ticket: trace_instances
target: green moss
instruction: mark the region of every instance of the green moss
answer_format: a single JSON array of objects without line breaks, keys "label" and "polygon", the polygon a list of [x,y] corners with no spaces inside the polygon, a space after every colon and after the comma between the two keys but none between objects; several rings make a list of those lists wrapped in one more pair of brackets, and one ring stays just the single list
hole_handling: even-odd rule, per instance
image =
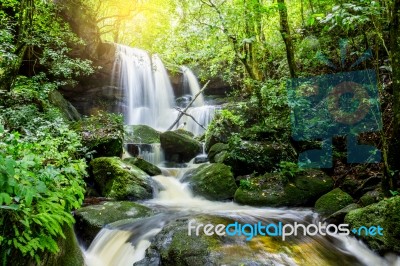
[{"label": "green moss", "polygon": [[358,228],[361,226],[371,227],[369,226],[381,226],[383,229],[383,236],[378,235],[374,236],[367,236],[363,234],[359,237],[365,241],[371,248],[381,253],[392,252],[400,253],[400,226],[399,228],[400,220],[400,197],[396,196],[362,208],[351,211],[345,216],[345,223],[349,224],[351,228]]},{"label": "green moss", "polygon": [[322,171],[314,170],[307,170],[289,180],[283,173],[268,173],[263,176],[256,177],[249,179],[246,185],[242,184],[236,192],[234,197],[235,201],[242,204],[258,206],[269,206],[273,207],[288,206],[309,206],[314,203],[317,198],[331,189],[333,184],[332,179],[324,174]]},{"label": "green moss", "polygon": [[189,182],[192,189],[195,194],[199,195],[212,200],[224,200],[228,199],[233,198],[235,192],[237,188],[233,175],[229,166],[223,165],[225,164],[216,163],[214,164],[206,164],[202,165],[197,168],[192,170],[185,175],[182,180],[185,182]]},{"label": "green moss", "polygon": [[126,164],[116,157],[103,157],[94,159],[91,163],[94,180],[100,191],[102,196],[113,198],[119,200],[141,200],[151,198],[152,194],[152,190],[148,176],[146,173],[135,166]]},{"label": "green moss", "polygon": [[315,204],[315,207],[316,211],[322,214],[326,215],[330,215],[336,212],[350,204],[353,203],[353,199],[350,195],[345,192],[344,192],[339,188],[337,188],[319,198]]},{"label": "green moss", "polygon": [[81,208],[75,211],[76,225],[75,227],[87,247],[104,225],[111,223],[121,220],[131,218],[135,218],[146,217],[152,214],[151,209],[136,203],[132,202],[124,201],[118,202],[106,202],[99,205],[93,205]]},{"label": "green moss", "polygon": [[217,143],[213,145],[208,152],[208,157],[211,163],[216,162],[217,162],[217,160],[221,162],[221,153],[227,154],[226,150],[228,150],[229,146],[226,144],[221,143]]},{"label": "green moss", "polygon": [[186,162],[190,161],[194,157],[201,152],[201,144],[197,141],[190,137],[184,134],[180,134],[176,132],[171,131],[167,131],[160,135],[161,145],[166,155],[167,160],[174,160],[179,163]]},{"label": "green moss", "polygon": [[375,191],[370,191],[365,193],[360,199],[360,204],[363,206],[367,206],[377,202],[383,199],[383,193],[382,193],[378,191],[374,190]]},{"label": "green moss", "polygon": [[133,165],[137,167],[145,172],[151,176],[159,175],[163,172],[158,167],[150,163],[143,159],[136,157],[133,157],[129,158],[125,158],[123,161],[131,165]]},{"label": "green moss", "polygon": [[146,125],[127,125],[129,126],[125,126],[125,142],[128,143],[149,144],[156,143],[160,143],[160,132]]}]

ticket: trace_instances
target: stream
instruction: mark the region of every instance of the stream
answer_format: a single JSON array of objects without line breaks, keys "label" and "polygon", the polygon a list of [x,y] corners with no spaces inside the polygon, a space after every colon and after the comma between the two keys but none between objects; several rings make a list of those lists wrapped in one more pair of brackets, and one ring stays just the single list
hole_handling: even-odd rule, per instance
[{"label": "stream", "polygon": [[[264,223],[275,223],[279,222],[288,223],[317,224],[321,221],[321,217],[310,209],[302,208],[256,208],[248,206],[242,206],[232,202],[214,202],[194,196],[186,184],[180,182],[180,179],[189,168],[163,168],[163,175],[154,176],[154,198],[141,203],[156,210],[157,214],[152,217],[142,219],[138,221],[122,221],[114,223],[101,230],[85,253],[87,266],[107,266],[116,265],[121,266],[132,265],[145,257],[146,250],[151,244],[155,236],[167,225],[175,220],[203,215],[213,216],[228,221],[235,221],[254,224],[260,221]],[[285,241],[272,240],[273,237],[256,237],[251,241],[247,241],[242,237],[235,237],[234,244],[230,243],[226,245],[241,256],[224,254],[224,265],[242,265],[243,256],[248,256],[248,261],[256,260],[259,264],[247,264],[251,265],[369,265],[373,266],[380,265],[400,265],[400,260],[394,256],[381,257],[373,252],[364,244],[353,237],[336,235],[332,236],[306,236],[300,235],[296,237],[290,237]]]}]

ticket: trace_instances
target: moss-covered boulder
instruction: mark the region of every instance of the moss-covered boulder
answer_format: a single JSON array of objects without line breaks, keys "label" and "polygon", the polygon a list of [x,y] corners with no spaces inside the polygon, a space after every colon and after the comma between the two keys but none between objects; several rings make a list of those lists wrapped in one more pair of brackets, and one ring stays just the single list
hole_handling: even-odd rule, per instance
[{"label": "moss-covered boulder", "polygon": [[380,226],[383,230],[383,235],[374,235],[376,236],[362,234],[357,236],[366,242],[372,249],[381,253],[392,252],[400,253],[400,210],[400,196],[396,196],[362,208],[351,211],[345,216],[345,223],[349,224],[350,228],[354,228],[356,229],[362,226],[368,227],[373,226]]},{"label": "moss-covered boulder", "polygon": [[105,225],[121,220],[131,218],[138,218],[150,216],[152,212],[149,208],[133,202],[123,201],[117,202],[107,202],[97,205],[92,205],[76,210],[74,215],[76,220],[75,229],[82,242],[88,247],[97,234]]},{"label": "moss-covered boulder", "polygon": [[359,200],[360,205],[364,207],[380,201],[381,200],[383,200],[384,196],[382,192],[377,190],[372,190],[374,191],[369,191],[364,194],[364,195],[360,197],[360,202]]},{"label": "moss-covered boulder", "polygon": [[322,196],[316,201],[315,206],[315,210],[320,213],[324,215],[330,215],[336,212],[350,204],[353,203],[353,198],[348,194],[340,189],[341,188],[337,188],[333,190]]},{"label": "moss-covered boulder", "polygon": [[93,177],[96,186],[102,196],[119,200],[142,200],[152,198],[152,189],[149,176],[143,171],[136,166],[125,163],[120,159],[116,157],[101,157],[92,160],[90,164],[92,168]]},{"label": "moss-covered boulder", "polygon": [[123,160],[124,162],[137,167],[145,172],[149,175],[152,176],[159,175],[162,173],[161,169],[154,165],[141,158],[137,157],[133,157],[129,158],[126,158]]},{"label": "moss-covered boulder", "polygon": [[241,180],[240,186],[235,193],[234,198],[235,202],[246,205],[278,207],[285,206],[312,206],[319,197],[332,189],[333,185],[332,179],[323,172],[319,170],[310,169],[299,172],[293,177],[288,177],[282,173],[268,173],[262,176],[256,177],[246,180]]},{"label": "moss-covered boulder", "polygon": [[88,148],[91,151],[95,151],[93,158],[107,156],[121,156],[123,151],[123,124],[122,117],[118,115],[100,112],[96,115],[82,119],[75,123],[73,127],[81,134],[84,146]]},{"label": "moss-covered boulder", "polygon": [[223,165],[225,164],[216,163],[214,164],[206,164],[202,165],[197,168],[188,171],[182,178],[182,182],[188,182],[193,192],[196,194],[211,200],[221,200],[232,199],[237,188],[233,175],[229,166]]},{"label": "moss-covered boulder", "polygon": [[198,154],[200,153],[202,148],[201,143],[197,141],[185,134],[178,133],[173,131],[168,131],[160,134],[161,146],[164,151],[166,159],[170,161],[179,162],[177,163],[187,162],[194,158]]},{"label": "moss-covered boulder", "polygon": [[216,143],[209,149],[208,153],[208,157],[210,161],[210,162],[214,163],[215,162],[220,162],[224,160],[220,158],[226,158],[223,156],[228,154],[227,150],[229,149],[229,145],[228,144],[220,143]]},{"label": "moss-covered boulder", "polygon": [[285,144],[280,144],[272,142],[256,142],[242,141],[236,145],[231,145],[228,150],[227,154],[219,153],[220,157],[213,159],[232,167],[232,170],[235,176],[245,175],[254,173],[263,174],[267,172],[271,172],[281,161],[289,161],[293,158],[290,154],[290,147]]},{"label": "moss-covered boulder", "polygon": [[147,144],[160,143],[160,132],[146,125],[127,125],[124,127],[125,131],[125,143]]}]

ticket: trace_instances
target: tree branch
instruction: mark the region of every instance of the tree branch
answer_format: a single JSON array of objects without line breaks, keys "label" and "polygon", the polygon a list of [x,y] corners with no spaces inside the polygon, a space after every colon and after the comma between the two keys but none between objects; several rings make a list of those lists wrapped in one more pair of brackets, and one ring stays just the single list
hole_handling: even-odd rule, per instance
[{"label": "tree branch", "polygon": [[210,79],[203,87],[193,98],[191,101],[186,107],[183,111],[181,111],[177,118],[174,122],[167,130],[168,131],[172,129],[179,121],[181,118],[187,111],[190,107],[195,101],[200,94],[205,90],[210,82]]},{"label": "tree branch", "polygon": [[183,111],[178,107],[175,107],[176,110],[184,115],[185,115],[191,118],[194,122],[205,130],[207,129],[195,119],[192,115],[187,113]]}]

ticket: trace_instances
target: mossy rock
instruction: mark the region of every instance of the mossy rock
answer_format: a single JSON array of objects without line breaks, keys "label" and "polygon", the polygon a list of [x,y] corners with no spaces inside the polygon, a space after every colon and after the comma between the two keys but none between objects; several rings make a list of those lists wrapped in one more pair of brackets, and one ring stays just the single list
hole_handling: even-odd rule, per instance
[{"label": "mossy rock", "polygon": [[73,128],[81,133],[83,145],[88,148],[89,151],[95,151],[93,158],[111,156],[121,156],[123,151],[123,124],[122,117],[114,114],[106,113],[98,113],[98,114],[90,117],[84,118],[74,124]]},{"label": "mossy rock", "polygon": [[173,131],[168,131],[161,134],[160,137],[161,142],[161,146],[165,153],[165,156],[167,160],[176,162],[180,163],[187,162],[194,158],[198,154],[200,153],[202,148],[201,143],[197,141],[185,134],[181,134]]},{"label": "mossy rock", "polygon": [[160,132],[146,125],[127,125],[124,127],[125,131],[125,143],[147,144],[160,143]]},{"label": "mossy rock", "polygon": [[149,176],[143,171],[137,167],[123,162],[122,160],[116,157],[102,157],[92,160],[90,164],[92,168],[93,176],[96,185],[99,191],[102,196],[119,200],[142,200],[152,198],[152,189]]},{"label": "mossy rock", "polygon": [[222,160],[221,159],[221,153],[227,154],[227,151],[229,147],[229,145],[222,143],[216,143],[209,149],[208,153],[208,157],[211,163],[213,163],[217,161],[215,160],[224,161]]},{"label": "mossy rock", "polygon": [[75,228],[82,242],[88,247],[100,230],[106,225],[120,220],[132,218],[138,218],[150,216],[152,213],[151,209],[136,203],[125,201],[113,202],[109,201],[98,205],[92,205],[81,208],[75,211],[75,217],[76,221]]},{"label": "mossy rock", "polygon": [[281,161],[290,161],[293,159],[290,153],[290,146],[285,144],[279,144],[272,142],[264,142],[242,141],[240,145],[229,147],[227,154],[223,155],[222,160],[218,157],[218,161],[223,163],[232,167],[232,170],[235,176],[241,176],[254,173],[255,172],[261,175],[267,172],[272,172]]},{"label": "mossy rock", "polygon": [[344,223],[344,219],[347,214],[351,211],[359,208],[360,207],[359,205],[355,203],[352,203],[347,206],[343,208],[328,216],[325,221],[332,224],[336,224],[338,225]]},{"label": "mossy rock", "polygon": [[184,135],[185,135],[189,137],[194,138],[194,134],[192,132],[182,129],[177,129],[172,132],[175,132],[179,134]]},{"label": "mossy rock", "polygon": [[197,168],[188,171],[182,178],[182,182],[189,182],[189,185],[194,193],[201,196],[211,200],[223,200],[232,199],[234,195],[237,188],[233,175],[231,171],[230,167],[223,164],[217,163],[212,164],[206,164],[202,165]]},{"label": "mossy rock", "polygon": [[54,90],[49,93],[49,99],[50,103],[57,107],[60,111],[64,118],[65,118],[70,121],[78,121],[81,117],[81,116],[74,106],[68,101],[64,98],[62,94],[56,90]]},{"label": "mossy rock", "polygon": [[324,215],[330,215],[336,212],[350,204],[353,203],[353,198],[347,193],[341,190],[340,188],[337,188],[333,190],[322,196],[316,201],[315,206],[316,211]]},{"label": "mossy rock", "polygon": [[361,198],[360,196],[360,205],[364,207],[378,202],[384,198],[384,197],[383,193],[377,190],[373,190],[373,191],[366,192]]},{"label": "mossy rock", "polygon": [[333,183],[332,179],[323,172],[319,170],[309,169],[296,174],[296,176],[289,178],[281,173],[268,173],[262,176],[252,178],[248,180],[242,180],[240,186],[235,193],[234,198],[235,202],[242,204],[256,206],[282,207],[285,206],[312,206],[319,197],[332,189]]},{"label": "mossy rock", "polygon": [[152,176],[159,175],[163,172],[158,167],[145,160],[141,158],[136,157],[132,157],[130,158],[126,158],[123,160],[124,162],[137,167],[145,172],[149,175]]},{"label": "mossy rock", "polygon": [[351,211],[345,216],[345,223],[349,224],[351,228],[358,228],[362,226],[368,227],[373,226],[379,226],[383,228],[383,235],[367,236],[364,234],[357,236],[366,242],[369,247],[382,254],[389,252],[393,252],[400,253],[400,210],[400,196],[396,196],[362,208]]}]

